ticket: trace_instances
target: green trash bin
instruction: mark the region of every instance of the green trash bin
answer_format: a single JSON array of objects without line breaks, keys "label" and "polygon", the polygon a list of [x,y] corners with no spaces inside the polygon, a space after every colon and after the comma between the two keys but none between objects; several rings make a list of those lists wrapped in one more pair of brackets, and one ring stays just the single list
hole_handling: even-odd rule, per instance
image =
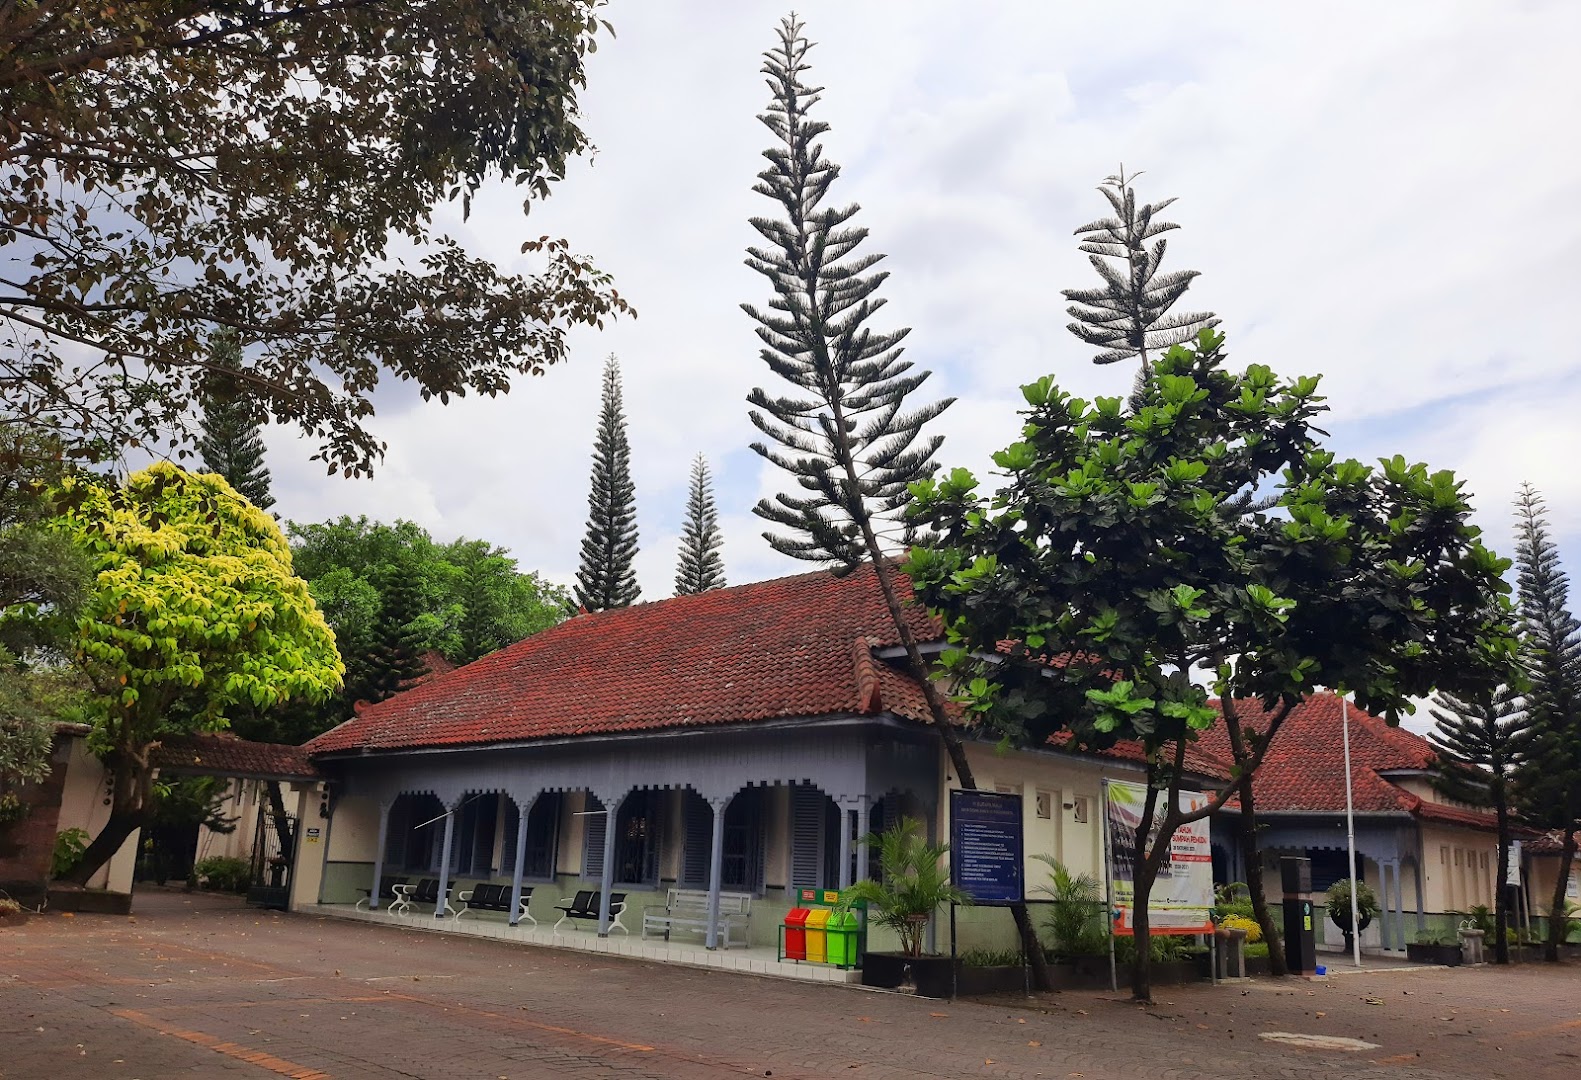
[{"label": "green trash bin", "polygon": [[858,941],[860,929],[860,921],[854,912],[848,910],[831,912],[826,928],[828,964],[850,969],[856,965],[858,957]]}]

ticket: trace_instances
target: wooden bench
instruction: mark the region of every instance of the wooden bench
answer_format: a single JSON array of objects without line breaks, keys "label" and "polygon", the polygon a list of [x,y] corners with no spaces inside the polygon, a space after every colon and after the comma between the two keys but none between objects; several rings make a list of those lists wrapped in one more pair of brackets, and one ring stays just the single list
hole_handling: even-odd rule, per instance
[{"label": "wooden bench", "polygon": [[[591,921],[596,924],[600,916],[601,890],[580,890],[572,897],[563,899],[555,908],[563,913],[551,931],[558,933],[561,925],[568,920]],[[620,917],[625,908],[626,892],[611,892],[610,897],[610,931],[618,930],[629,934]]]},{"label": "wooden bench", "polygon": [[[673,930],[683,930],[701,933],[706,937],[708,926],[708,891],[672,888],[667,891],[665,908],[662,912],[650,908],[644,913],[642,935],[645,940],[651,933],[661,934],[668,941]],[[719,897],[718,930],[722,947],[730,948],[732,928],[738,931],[737,944],[745,944],[752,898],[750,894],[722,892]]]},{"label": "wooden bench", "polygon": [[[380,900],[385,902],[387,907],[399,900],[399,895],[395,890],[396,885],[405,885],[407,878],[395,876],[383,876],[380,881],[378,896]],[[370,910],[372,901],[372,888],[364,888],[359,890],[364,895],[355,905],[355,910]]]},{"label": "wooden bench", "polygon": [[[485,911],[502,912],[510,916],[513,907],[510,901],[511,886],[507,884],[496,884],[480,883],[470,890],[459,893],[458,898],[463,906],[457,916],[457,920],[471,912]],[[519,916],[536,926],[537,922],[528,909],[533,890],[533,886],[523,886],[518,898]]]},{"label": "wooden bench", "polygon": [[390,906],[390,914],[404,916],[416,905],[431,905],[436,913],[442,910],[454,914],[455,910],[448,902],[450,889],[448,886],[442,903],[439,895],[437,879],[423,878],[416,885],[402,884],[394,886],[394,891],[399,894],[397,900]]}]

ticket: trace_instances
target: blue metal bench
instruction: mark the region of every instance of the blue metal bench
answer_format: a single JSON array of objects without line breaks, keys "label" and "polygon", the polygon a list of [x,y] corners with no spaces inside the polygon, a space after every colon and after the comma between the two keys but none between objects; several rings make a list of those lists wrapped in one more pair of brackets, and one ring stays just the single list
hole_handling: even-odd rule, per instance
[{"label": "blue metal bench", "polygon": [[[552,931],[558,933],[561,925],[568,920],[599,922],[600,914],[601,890],[580,890],[571,898],[562,898],[561,904],[556,906],[563,914],[554,926]],[[626,892],[611,892],[610,897],[610,931],[618,930],[629,934],[620,917],[626,906]]]}]

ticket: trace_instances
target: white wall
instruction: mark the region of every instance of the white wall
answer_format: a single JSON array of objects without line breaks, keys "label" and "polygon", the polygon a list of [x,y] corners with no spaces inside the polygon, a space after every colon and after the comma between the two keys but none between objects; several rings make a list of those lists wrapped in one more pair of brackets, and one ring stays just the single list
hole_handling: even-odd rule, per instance
[{"label": "white wall", "polygon": [[[98,834],[110,817],[111,807],[107,805],[110,791],[109,776],[98,759],[89,751],[83,738],[70,738],[70,751],[57,829],[83,828],[91,839]],[[118,892],[130,892],[141,835],[140,830],[135,830],[113,857],[90,878],[87,886]]]}]

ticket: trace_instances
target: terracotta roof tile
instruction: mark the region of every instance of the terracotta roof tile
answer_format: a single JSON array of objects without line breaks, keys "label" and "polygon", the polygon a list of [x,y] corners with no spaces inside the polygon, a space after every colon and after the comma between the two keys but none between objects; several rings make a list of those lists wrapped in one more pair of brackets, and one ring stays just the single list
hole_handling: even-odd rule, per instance
[{"label": "terracotta roof tile", "polygon": [[[876,706],[908,716],[911,696],[921,702],[921,691],[881,662],[854,660],[860,642],[882,647],[896,638],[870,565],[841,578],[822,571],[579,616],[381,702],[307,744],[313,754],[366,748],[374,750],[467,745],[874,711]],[[937,638],[939,627],[923,610],[907,605],[908,620],[920,640]],[[902,576],[897,583],[909,599],[909,584]]]},{"label": "terracotta roof tile", "polygon": [[219,733],[199,735],[167,736],[151,754],[150,761],[155,768],[229,776],[241,776],[287,780],[318,780],[322,775],[310,760],[307,747],[247,741],[233,735]]}]

